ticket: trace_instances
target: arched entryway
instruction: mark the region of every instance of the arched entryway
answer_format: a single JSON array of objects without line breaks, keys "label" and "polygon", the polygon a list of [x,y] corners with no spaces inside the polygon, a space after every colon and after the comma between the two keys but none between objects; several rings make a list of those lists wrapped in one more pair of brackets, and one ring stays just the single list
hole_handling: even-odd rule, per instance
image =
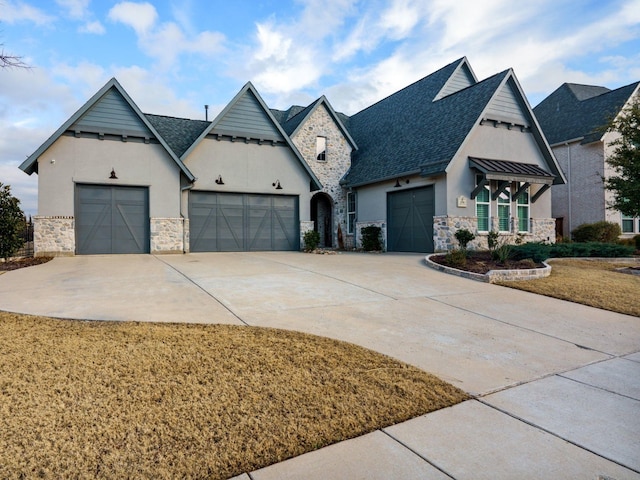
[{"label": "arched entryway", "polygon": [[311,214],[311,220],[314,221],[314,230],[318,232],[320,236],[320,247],[327,248],[333,247],[333,231],[332,208],[332,201],[329,195],[321,192],[316,194],[312,197],[310,206]]}]

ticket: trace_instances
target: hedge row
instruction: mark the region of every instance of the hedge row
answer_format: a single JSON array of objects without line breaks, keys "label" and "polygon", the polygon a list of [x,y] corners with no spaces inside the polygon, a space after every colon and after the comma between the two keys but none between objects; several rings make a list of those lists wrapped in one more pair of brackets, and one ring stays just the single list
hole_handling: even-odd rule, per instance
[{"label": "hedge row", "polygon": [[630,246],[609,243],[590,242],[586,243],[559,243],[555,244],[533,243],[529,243],[513,246],[511,254],[512,259],[517,260],[532,259],[536,264],[548,258],[561,257],[627,257],[632,256],[634,252],[634,248]]}]

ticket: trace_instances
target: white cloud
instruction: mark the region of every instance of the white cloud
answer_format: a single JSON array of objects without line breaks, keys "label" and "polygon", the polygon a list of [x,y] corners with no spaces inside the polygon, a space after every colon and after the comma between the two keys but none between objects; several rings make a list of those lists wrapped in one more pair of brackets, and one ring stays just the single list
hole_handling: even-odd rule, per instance
[{"label": "white cloud", "polygon": [[204,31],[190,38],[185,33],[183,29],[175,22],[165,22],[158,24],[158,14],[154,6],[148,3],[120,2],[109,11],[108,18],[113,21],[122,23],[133,28],[138,37],[138,44],[143,52],[156,60],[162,69],[167,70],[176,67],[176,63],[183,53],[194,54],[212,55],[222,50],[225,37],[221,33],[208,31]]},{"label": "white cloud", "polygon": [[149,3],[137,3],[125,1],[117,4],[111,8],[108,14],[108,18],[113,21],[122,23],[134,29],[139,36],[144,35],[154,26],[158,19],[158,14],[154,6]]},{"label": "white cloud", "polygon": [[55,17],[50,16],[40,9],[19,1],[17,2],[12,2],[9,0],[3,0],[0,10],[0,21],[10,24],[27,21],[34,23],[37,25],[45,25],[54,21]]},{"label": "white cloud", "polygon": [[72,18],[79,19],[83,19],[88,13],[88,9],[90,0],[56,0],[56,3],[63,8],[67,10],[68,15]]},{"label": "white cloud", "polygon": [[91,34],[102,35],[106,33],[106,29],[105,28],[100,21],[93,21],[85,23],[85,24],[78,28],[79,33],[86,33]]}]

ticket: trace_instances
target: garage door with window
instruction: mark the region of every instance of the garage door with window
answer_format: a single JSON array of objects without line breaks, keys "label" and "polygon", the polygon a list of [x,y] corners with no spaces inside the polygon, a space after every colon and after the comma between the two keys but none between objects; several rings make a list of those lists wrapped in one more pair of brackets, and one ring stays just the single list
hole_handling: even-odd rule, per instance
[{"label": "garage door with window", "polygon": [[116,254],[149,253],[150,246],[149,223],[149,199],[147,187],[134,187],[87,185],[77,184],[75,192],[76,254]]},{"label": "garage door with window", "polygon": [[433,218],[435,211],[433,186],[425,187],[388,193],[388,250],[403,252],[433,252],[434,248],[433,241]]},{"label": "garage door with window", "polygon": [[204,192],[192,191],[189,198],[190,236],[190,252],[261,251],[276,250],[283,251],[299,249],[298,197],[294,196]]}]

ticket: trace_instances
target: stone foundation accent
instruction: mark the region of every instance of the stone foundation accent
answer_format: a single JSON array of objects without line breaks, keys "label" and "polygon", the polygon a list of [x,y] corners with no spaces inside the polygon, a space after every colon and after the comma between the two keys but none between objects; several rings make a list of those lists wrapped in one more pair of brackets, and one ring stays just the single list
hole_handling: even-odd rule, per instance
[{"label": "stone foundation accent", "polygon": [[300,224],[300,251],[304,251],[305,247],[304,238],[305,233],[309,231],[313,231],[314,229],[314,221],[301,221]]},{"label": "stone foundation accent", "polygon": [[[477,236],[467,247],[472,250],[488,250],[487,233],[478,233],[477,228],[477,217],[434,216],[434,252],[445,252],[458,247],[458,242],[454,234],[461,229],[467,229]],[[540,242],[555,243],[555,218],[530,218],[530,232],[524,233],[515,232],[515,228],[518,224],[518,218],[511,218],[511,232],[500,232],[500,240],[513,244],[518,243]],[[498,231],[498,217],[492,217],[490,222],[494,231]]]},{"label": "stone foundation accent", "polygon": [[369,226],[377,226],[381,228],[381,235],[382,251],[386,251],[387,232],[386,225],[386,221],[371,221],[369,222],[356,222],[355,247],[359,249],[362,248],[362,234],[361,232],[362,228]]},{"label": "stone foundation accent", "polygon": [[184,250],[184,220],[181,218],[150,218],[150,249],[151,253],[182,253]]},{"label": "stone foundation accent", "polygon": [[190,221],[188,218],[184,218],[183,221],[183,248],[184,246],[183,252],[186,253],[190,253]]},{"label": "stone foundation accent", "polygon": [[74,217],[70,216],[35,216],[32,218],[34,226],[34,256],[38,257],[45,256],[73,256],[75,253],[75,228]]}]

